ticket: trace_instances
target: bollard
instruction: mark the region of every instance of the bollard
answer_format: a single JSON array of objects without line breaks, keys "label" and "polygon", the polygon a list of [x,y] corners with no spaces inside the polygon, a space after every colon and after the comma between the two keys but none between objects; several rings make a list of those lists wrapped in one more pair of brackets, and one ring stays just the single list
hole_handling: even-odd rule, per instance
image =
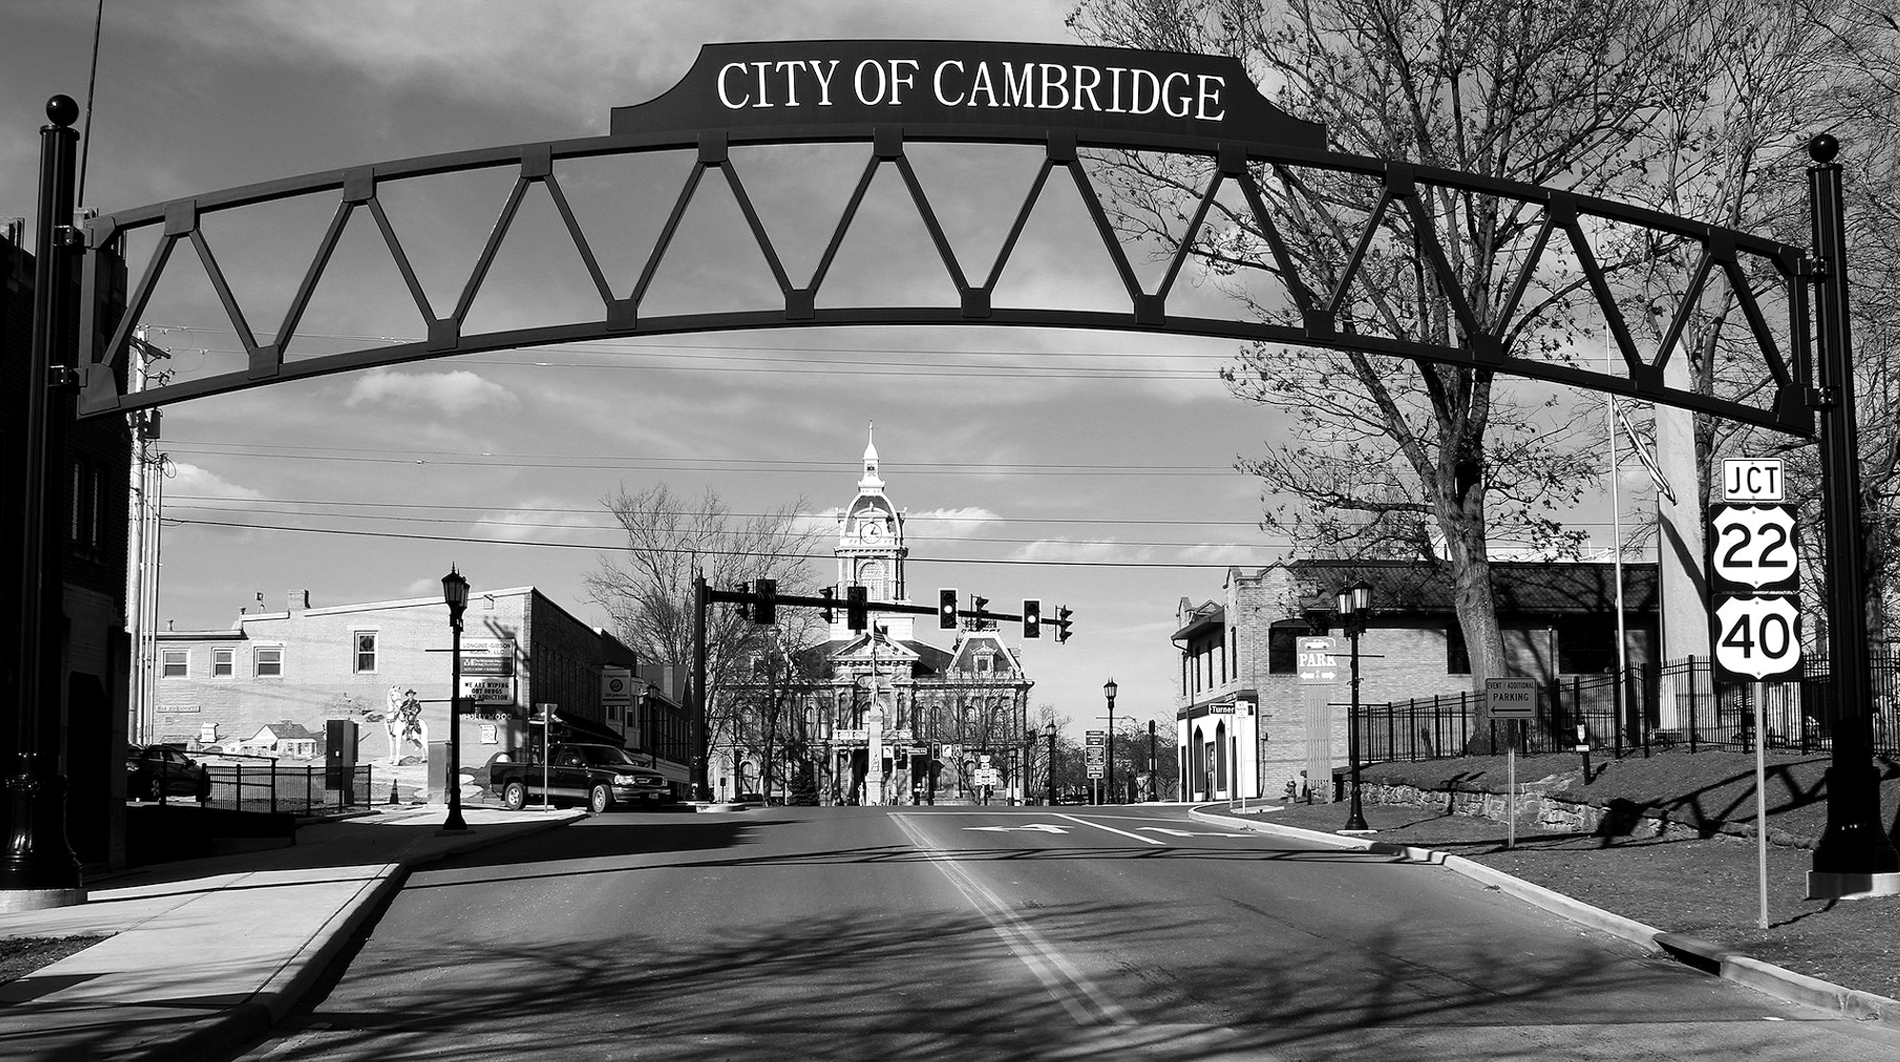
[{"label": "bollard", "polygon": [[397,785],[396,781],[392,779],[390,792],[388,800],[388,804],[395,805],[399,803]]}]

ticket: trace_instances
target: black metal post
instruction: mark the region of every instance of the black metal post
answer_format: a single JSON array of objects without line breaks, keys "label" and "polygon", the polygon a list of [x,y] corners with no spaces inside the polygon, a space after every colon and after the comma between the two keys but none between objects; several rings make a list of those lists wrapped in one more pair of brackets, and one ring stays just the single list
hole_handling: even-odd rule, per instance
[{"label": "black metal post", "polygon": [[1359,831],[1370,830],[1362,812],[1360,782],[1358,728],[1360,704],[1360,640],[1364,619],[1355,615],[1349,615],[1344,618],[1351,648],[1350,665],[1349,748],[1350,802],[1349,819],[1344,829]]},{"label": "black metal post", "polygon": [[61,731],[64,604],[63,550],[55,547],[64,507],[65,426],[71,418],[71,365],[67,362],[69,250],[73,214],[77,105],[69,96],[55,95],[45,105],[49,124],[42,126],[33,321],[17,458],[22,470],[20,582],[18,620],[15,773],[8,778],[10,824],[7,848],[0,865],[0,910],[32,910],[76,904],[85,901],[80,865],[65,832],[65,779],[57,773],[58,750],[46,747]]},{"label": "black metal post", "polygon": [[1809,881],[1809,896],[1838,896],[1866,890],[1867,883],[1817,875],[1865,876],[1900,872],[1900,856],[1882,828],[1878,774],[1871,761],[1871,685],[1863,584],[1864,550],[1861,522],[1861,499],[1841,166],[1834,161],[1840,147],[1834,137],[1824,134],[1810,140],[1809,192],[1815,252],[1820,270],[1816,287],[1816,373],[1825,533],[1829,665],[1835,694],[1832,760],[1825,779],[1828,793],[1827,825],[1815,849]]},{"label": "black metal post", "polygon": [[711,799],[707,757],[707,731],[705,693],[707,665],[706,633],[707,585],[703,573],[696,573],[694,580],[694,669],[691,702],[693,733],[690,780],[695,800]]},{"label": "black metal post", "polygon": [[1048,727],[1048,805],[1054,807],[1057,803],[1056,758],[1056,730],[1052,721]]},{"label": "black metal post", "polygon": [[1107,696],[1107,717],[1108,725],[1106,737],[1106,778],[1104,789],[1107,798],[1102,802],[1107,803],[1115,800],[1114,763],[1114,720],[1115,694],[1111,692]]},{"label": "black metal post", "polygon": [[448,761],[445,782],[448,810],[442,829],[446,831],[464,831],[468,829],[461,810],[459,764],[461,679],[460,650],[464,611],[467,599],[467,583],[452,566],[451,576],[444,580],[452,636],[451,653],[451,693],[449,701],[449,722]]}]

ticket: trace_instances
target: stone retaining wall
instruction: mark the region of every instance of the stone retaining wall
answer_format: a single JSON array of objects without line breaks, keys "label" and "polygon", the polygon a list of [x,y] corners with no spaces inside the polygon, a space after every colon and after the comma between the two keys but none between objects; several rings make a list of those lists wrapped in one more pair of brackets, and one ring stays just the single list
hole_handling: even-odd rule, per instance
[{"label": "stone retaining wall", "polygon": [[[1756,834],[1754,822],[1683,822],[1623,801],[1612,801],[1609,807],[1580,801],[1540,790],[1535,782],[1519,786],[1516,821],[1519,827],[1616,837],[1678,839],[1719,834],[1752,839]],[[1486,791],[1428,790],[1409,785],[1361,783],[1362,803],[1404,806],[1503,822],[1511,816],[1507,794]],[[1814,848],[1814,839],[1770,827],[1768,834],[1769,843],[1787,847]]]}]

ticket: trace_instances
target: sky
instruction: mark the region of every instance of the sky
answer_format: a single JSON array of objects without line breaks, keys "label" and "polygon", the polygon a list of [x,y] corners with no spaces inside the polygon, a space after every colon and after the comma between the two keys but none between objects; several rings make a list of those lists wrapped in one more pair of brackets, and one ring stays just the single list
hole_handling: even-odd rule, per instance
[{"label": "sky", "polygon": [[[618,542],[601,500],[661,482],[689,497],[711,488],[738,514],[795,505],[819,518],[852,500],[871,423],[889,497],[908,512],[911,599],[930,605],[939,586],[982,595],[1009,612],[1025,597],[1074,610],[1074,638],[1023,645],[1034,705],[1051,704],[1073,732],[1100,726],[1105,680],[1118,681],[1117,718],[1172,718],[1177,687],[1176,602],[1219,598],[1226,568],[1283,560],[1289,546],[1261,531],[1262,485],[1233,466],[1284,435],[1274,413],[1232,398],[1215,373],[1236,354],[1233,343],[1048,329],[795,329],[605,342],[453,357],[264,387],[167,407],[160,449],[168,454],[159,616],[180,630],[229,628],[242,608],[282,610],[288,590],[308,590],[313,606],[432,595],[452,562],[480,589],[533,585],[591,624],[606,624],[583,579]],[[1068,42],[1068,0],[706,3],[105,2],[96,85],[87,100],[94,4],[12,0],[1,15],[0,216],[32,216],[44,100],[61,91],[86,104],[82,205],[108,212],[276,178],[422,155],[606,133],[610,109],[653,98],[682,78],[702,43],[860,37]],[[378,191],[407,242],[427,245],[416,266],[436,306],[450,305],[513,177],[482,176]],[[808,271],[866,155],[858,145],[739,157],[768,228],[804,248],[790,271]],[[952,204],[946,222],[968,272],[983,272],[1037,162],[1033,152],[916,151],[922,181]],[[677,158],[560,174],[578,212],[625,239],[596,241],[619,288],[637,270],[685,172]],[[311,241],[282,234],[326,220],[335,199],[208,230],[256,327],[270,329],[308,260]],[[770,283],[739,231],[715,212],[691,215],[652,295],[655,307],[709,308]],[[303,326],[305,354],[361,336],[417,336],[413,304],[349,240]],[[928,272],[881,249],[907,231],[901,187],[882,176],[828,283],[873,300],[914,299]],[[469,321],[472,332],[591,294],[580,272],[527,238],[505,247]],[[1023,304],[1099,305],[1107,278],[1066,245],[1083,216],[1057,211],[1032,223],[1007,290]],[[162,288],[142,320],[182,375],[227,365],[238,345],[206,288]],[[1223,297],[1191,275],[1180,304],[1213,304]],[[834,565],[825,542],[813,570],[827,582]]]}]

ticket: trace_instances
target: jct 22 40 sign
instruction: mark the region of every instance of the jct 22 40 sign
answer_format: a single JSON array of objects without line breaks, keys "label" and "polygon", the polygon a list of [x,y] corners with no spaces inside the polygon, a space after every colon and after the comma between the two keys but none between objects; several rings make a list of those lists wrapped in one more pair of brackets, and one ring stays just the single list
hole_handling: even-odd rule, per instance
[{"label": "jct 22 40 sign", "polygon": [[1710,507],[1708,516],[1711,628],[1716,675],[1731,680],[1758,681],[1792,675],[1800,666],[1799,612],[1798,529],[1794,506],[1729,503]]}]

